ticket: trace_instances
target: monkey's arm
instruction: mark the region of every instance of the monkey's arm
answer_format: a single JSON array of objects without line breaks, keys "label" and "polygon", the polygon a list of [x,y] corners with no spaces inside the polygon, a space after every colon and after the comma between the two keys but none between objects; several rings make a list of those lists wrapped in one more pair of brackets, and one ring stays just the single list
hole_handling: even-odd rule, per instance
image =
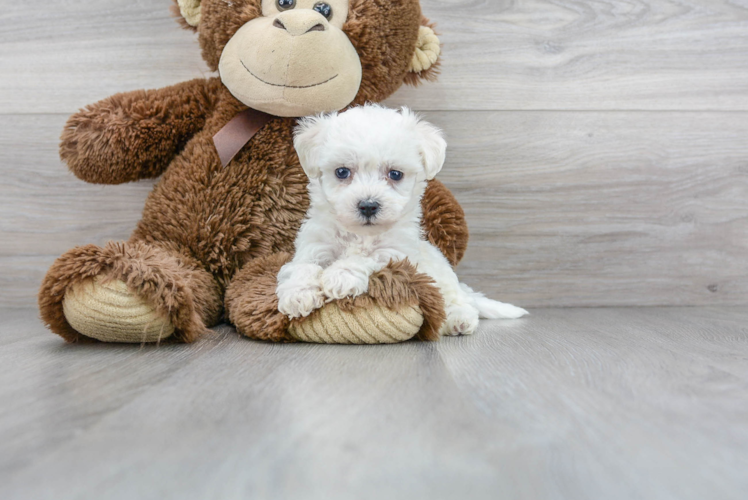
[{"label": "monkey's arm", "polygon": [[74,174],[84,181],[101,184],[117,184],[159,176],[192,136],[204,127],[207,113],[212,107],[209,90],[210,80],[198,79],[156,90],[142,90],[118,94],[88,106],[69,118],[61,137],[60,156]]},{"label": "monkey's arm", "polygon": [[422,200],[423,217],[422,224],[429,241],[439,249],[453,266],[457,265],[463,257],[467,248],[469,234],[464,212],[452,193],[439,180],[431,180],[428,185]]}]

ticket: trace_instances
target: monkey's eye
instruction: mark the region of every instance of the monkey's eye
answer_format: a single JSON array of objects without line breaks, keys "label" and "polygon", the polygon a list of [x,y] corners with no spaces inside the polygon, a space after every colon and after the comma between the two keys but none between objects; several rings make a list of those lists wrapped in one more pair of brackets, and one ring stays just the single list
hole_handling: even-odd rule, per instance
[{"label": "monkey's eye", "polygon": [[403,172],[395,170],[391,170],[388,174],[389,179],[393,180],[393,181],[397,182],[403,179],[404,175]]},{"label": "monkey's eye", "polygon": [[351,174],[351,173],[350,169],[346,168],[338,168],[335,172],[336,177],[339,179],[344,180],[349,178]]},{"label": "monkey's eye", "polygon": [[276,0],[276,5],[278,9],[278,10],[283,11],[289,10],[294,8],[296,5],[296,0]]},{"label": "monkey's eye", "polygon": [[328,4],[324,2],[319,2],[314,5],[313,10],[314,10],[324,16],[327,20],[331,20],[333,14],[332,7]]}]

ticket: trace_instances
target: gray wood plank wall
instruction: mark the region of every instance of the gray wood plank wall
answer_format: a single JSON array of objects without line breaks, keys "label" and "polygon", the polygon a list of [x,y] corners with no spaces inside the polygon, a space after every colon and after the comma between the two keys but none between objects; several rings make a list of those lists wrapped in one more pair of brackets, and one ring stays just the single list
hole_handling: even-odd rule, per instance
[{"label": "gray wood plank wall", "polygon": [[[398,92],[388,104],[413,106],[446,131],[450,141],[449,160],[441,177],[454,191],[467,212],[472,231],[471,248],[459,271],[465,281],[495,296],[527,306],[748,304],[748,2],[743,0],[557,1],[514,1],[422,0],[424,13],[437,22],[444,46],[441,82]],[[4,5],[0,18],[0,193],[0,305],[32,306],[39,281],[55,257],[74,245],[126,238],[138,219],[151,182],[120,186],[92,186],[76,180],[57,159],[57,139],[67,115],[84,105],[120,91],[159,87],[208,74],[193,34],[178,28],[168,11],[169,0],[83,0],[51,2],[34,0]]]}]

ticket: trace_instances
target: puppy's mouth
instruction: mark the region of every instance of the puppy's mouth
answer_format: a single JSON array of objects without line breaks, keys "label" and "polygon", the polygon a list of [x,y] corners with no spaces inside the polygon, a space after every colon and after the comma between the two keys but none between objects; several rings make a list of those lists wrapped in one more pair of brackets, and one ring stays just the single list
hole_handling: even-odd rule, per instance
[{"label": "puppy's mouth", "polygon": [[371,227],[379,225],[380,220],[377,216],[373,216],[371,217],[360,217],[361,222],[361,226],[367,227]]},{"label": "puppy's mouth", "polygon": [[285,88],[298,89],[305,89],[323,85],[337,78],[340,74],[337,74],[328,79],[318,83],[307,85],[298,86],[290,85],[279,84],[266,81],[261,78],[251,71],[244,62],[240,59],[241,64],[249,74],[259,81],[267,85],[272,86]]}]

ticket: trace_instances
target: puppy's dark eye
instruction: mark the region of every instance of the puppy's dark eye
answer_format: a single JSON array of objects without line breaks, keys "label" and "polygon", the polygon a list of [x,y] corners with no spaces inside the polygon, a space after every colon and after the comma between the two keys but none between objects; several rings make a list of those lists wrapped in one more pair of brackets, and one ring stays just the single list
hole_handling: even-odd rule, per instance
[{"label": "puppy's dark eye", "polygon": [[283,11],[293,9],[296,5],[296,0],[276,0],[276,5],[278,9],[278,10]]},{"label": "puppy's dark eye", "polygon": [[390,179],[397,182],[398,181],[402,180],[404,176],[403,172],[395,170],[391,170],[388,175],[389,179]]},{"label": "puppy's dark eye", "polygon": [[346,168],[338,168],[335,172],[337,178],[343,180],[347,179],[350,177],[351,173],[350,169]]},{"label": "puppy's dark eye", "polygon": [[313,9],[322,15],[329,20],[331,19],[333,14],[332,7],[328,4],[324,2],[319,2],[314,5]]}]

